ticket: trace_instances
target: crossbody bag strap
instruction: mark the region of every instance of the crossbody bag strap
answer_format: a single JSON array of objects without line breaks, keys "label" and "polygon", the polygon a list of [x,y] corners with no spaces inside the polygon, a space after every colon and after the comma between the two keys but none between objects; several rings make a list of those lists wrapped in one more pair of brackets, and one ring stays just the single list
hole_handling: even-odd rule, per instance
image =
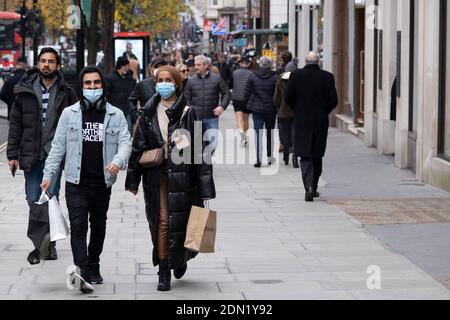
[{"label": "crossbody bag strap", "polygon": [[185,106],[184,110],[183,111],[182,115],[180,119],[180,122],[179,127],[181,127],[183,123],[185,117],[190,108],[189,106]]}]

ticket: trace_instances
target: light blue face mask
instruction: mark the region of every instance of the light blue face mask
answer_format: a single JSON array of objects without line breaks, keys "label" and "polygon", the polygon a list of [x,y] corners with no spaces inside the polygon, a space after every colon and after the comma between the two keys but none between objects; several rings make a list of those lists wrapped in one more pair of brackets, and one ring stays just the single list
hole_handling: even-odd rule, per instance
[{"label": "light blue face mask", "polygon": [[164,99],[170,98],[173,95],[175,91],[175,85],[172,83],[157,83],[156,88],[157,93]]},{"label": "light blue face mask", "polygon": [[83,95],[89,102],[93,104],[97,102],[102,98],[103,94],[103,88],[101,89],[83,89]]}]

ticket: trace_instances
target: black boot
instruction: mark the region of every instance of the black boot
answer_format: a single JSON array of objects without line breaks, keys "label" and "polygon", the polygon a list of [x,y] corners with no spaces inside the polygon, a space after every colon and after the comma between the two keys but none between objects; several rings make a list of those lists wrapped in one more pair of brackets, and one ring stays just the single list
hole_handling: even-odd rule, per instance
[{"label": "black boot", "polygon": [[305,201],[308,202],[314,202],[314,189],[311,187],[309,187],[306,192],[305,197]]},{"label": "black boot", "polygon": [[34,250],[30,252],[27,258],[27,261],[32,265],[39,264],[40,262],[40,253],[38,249],[34,249]]},{"label": "black boot", "polygon": [[160,260],[159,267],[159,273],[158,271],[159,278],[159,282],[157,288],[158,291],[170,291],[171,273],[168,264],[168,260]]},{"label": "black boot", "polygon": [[186,273],[187,267],[187,262],[186,264],[179,268],[175,268],[174,271],[174,277],[177,279],[181,279],[184,275]]},{"label": "black boot", "polygon": [[56,242],[51,242],[49,248],[49,254],[42,259],[46,260],[57,260],[58,258],[56,248]]},{"label": "black boot", "polygon": [[314,193],[314,198],[319,198],[320,197],[320,193],[318,191],[318,187],[314,187],[313,189]]},{"label": "black boot", "polygon": [[300,166],[298,160],[298,156],[297,158],[294,154],[293,159],[293,167],[296,169],[300,168]]},{"label": "black boot", "polygon": [[90,263],[90,264],[91,280],[93,284],[103,284],[103,279],[100,273],[100,268],[99,263]]},{"label": "black boot", "polygon": [[284,154],[284,155],[283,159],[286,166],[289,166],[289,154]]}]

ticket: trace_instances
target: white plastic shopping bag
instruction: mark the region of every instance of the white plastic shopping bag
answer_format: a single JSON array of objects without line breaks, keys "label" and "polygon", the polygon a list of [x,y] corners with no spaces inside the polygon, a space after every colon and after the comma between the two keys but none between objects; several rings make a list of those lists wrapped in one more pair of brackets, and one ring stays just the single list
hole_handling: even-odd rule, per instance
[{"label": "white plastic shopping bag", "polygon": [[63,214],[61,207],[56,197],[49,198],[48,193],[42,192],[41,196],[37,204],[42,204],[48,202],[49,225],[50,231],[50,241],[52,242],[68,238],[70,233],[69,226],[66,219]]}]

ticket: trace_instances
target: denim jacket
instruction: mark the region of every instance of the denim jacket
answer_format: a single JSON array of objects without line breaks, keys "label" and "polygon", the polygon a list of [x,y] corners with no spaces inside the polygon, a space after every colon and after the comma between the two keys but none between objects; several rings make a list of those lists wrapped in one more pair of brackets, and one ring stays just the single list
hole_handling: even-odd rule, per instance
[{"label": "denim jacket", "polygon": [[[46,161],[43,180],[51,181],[56,174],[65,155],[65,181],[78,185],[80,181],[81,167],[83,147],[82,124],[82,115],[79,102],[64,110],[59,121],[53,141],[50,153]],[[104,123],[103,158],[105,168],[111,163],[116,165],[122,170],[126,169],[131,152],[131,145],[130,136],[127,123],[123,112],[119,109],[107,103]],[[115,183],[117,178],[113,176],[105,170],[104,173],[106,186],[109,188]]]}]

